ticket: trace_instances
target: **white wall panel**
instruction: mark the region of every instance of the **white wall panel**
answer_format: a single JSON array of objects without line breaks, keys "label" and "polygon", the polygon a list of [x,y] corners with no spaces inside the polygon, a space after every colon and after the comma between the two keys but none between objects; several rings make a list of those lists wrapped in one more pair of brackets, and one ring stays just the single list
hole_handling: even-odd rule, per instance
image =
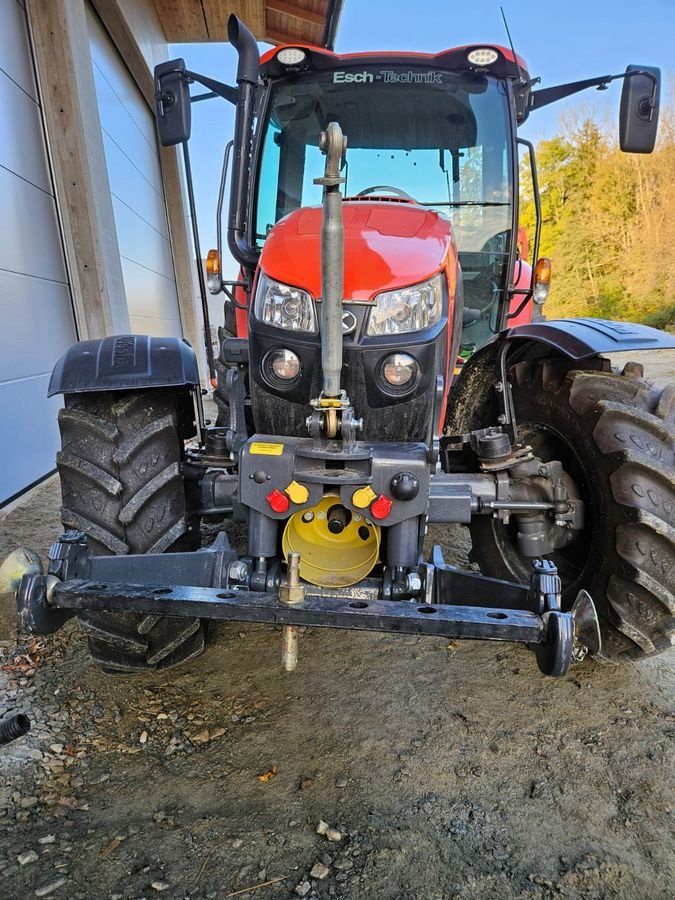
[{"label": "white wall panel", "polygon": [[0,362],[0,382],[3,382],[49,372],[63,352],[76,339],[72,318],[70,291],[68,285],[44,280],[26,275],[0,271],[0,320],[2,324]]},{"label": "white wall panel", "polygon": [[104,142],[104,146],[129,313],[133,330],[163,336],[182,335],[180,316],[153,116],[120,55],[92,8],[87,5],[87,14],[93,70]]},{"label": "white wall panel", "polygon": [[155,229],[168,238],[167,217],[158,215],[158,211],[164,212],[164,198],[162,193],[158,193],[142,172],[137,169],[108,135],[104,132],[103,139],[107,164],[110,178],[112,194],[138,213],[139,217],[149,222]]},{"label": "white wall panel", "polygon": [[51,192],[51,186],[42,136],[42,125],[39,108],[36,102],[13,81],[0,72],[0,106],[4,122],[11,123],[11,127],[0,128],[0,166],[47,192]]},{"label": "white wall panel", "polygon": [[[63,283],[67,281],[54,200],[53,196],[36,187],[0,166],[0,270],[29,274]],[[0,107],[0,129],[5,112]]]},{"label": "white wall panel", "polygon": [[28,38],[25,26],[25,14],[23,5],[16,0],[0,0],[0,19],[3,36],[1,43],[2,49],[2,54],[0,58],[0,68],[24,90],[34,99],[38,99]]},{"label": "white wall panel", "polygon": [[[94,77],[101,120],[104,135],[112,139],[128,161],[129,165],[134,167],[155,190],[158,196],[163,197],[163,187],[157,155],[157,149],[154,131],[147,135],[138,128],[137,121],[129,116],[127,107],[121,105],[121,100],[113,90],[98,66],[94,64]],[[146,107],[142,112],[150,120]],[[109,127],[114,123],[114,128]]]},{"label": "white wall panel", "polygon": [[0,412],[3,418],[3,435],[11,436],[11,441],[4,441],[0,454],[0,503],[41,478],[55,467],[55,455],[60,443],[57,420],[57,413],[62,401],[60,397],[47,399],[46,395],[49,378],[48,373],[21,380],[0,383]]},{"label": "white wall panel", "polygon": [[55,361],[77,337],[47,156],[24,9],[16,0],[0,0],[0,418],[3,434],[12,437],[0,443],[0,504],[52,470],[59,443],[56,415],[61,398],[46,399],[49,376]]},{"label": "white wall panel", "polygon": [[[172,315],[166,313],[166,296],[171,287],[169,280],[129,259],[122,257],[122,266],[125,282],[135,284],[144,302],[135,306],[130,305],[129,311],[133,332],[161,336],[173,336],[182,337],[181,323],[178,314]],[[156,322],[156,330],[152,322]]]},{"label": "white wall panel", "polygon": [[[171,276],[164,274],[172,271],[170,246],[167,238],[156,231],[153,226],[139,216],[138,213],[113,197],[113,207],[116,221],[119,228],[119,243],[121,256],[134,261],[147,268],[159,275],[171,280]],[[164,314],[174,315],[175,311],[170,296],[165,302]]]}]

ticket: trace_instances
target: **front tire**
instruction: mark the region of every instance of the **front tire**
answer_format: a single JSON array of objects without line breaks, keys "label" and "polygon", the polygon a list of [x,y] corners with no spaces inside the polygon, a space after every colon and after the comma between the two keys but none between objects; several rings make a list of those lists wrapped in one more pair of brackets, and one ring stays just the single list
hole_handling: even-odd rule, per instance
[{"label": "front tire", "polygon": [[[621,375],[608,370],[572,370],[560,360],[525,361],[513,365],[509,378],[513,387],[513,399],[521,440],[533,446],[535,455],[545,461],[558,458],[577,485],[585,502],[586,528],[569,547],[550,554],[563,579],[563,606],[569,610],[580,588],[588,589],[599,612],[603,642],[601,657],[616,662],[653,655],[675,644],[675,486],[673,478],[675,407],[675,384],[659,390],[644,380],[640,365],[628,364]],[[471,557],[486,575],[526,582],[532,561],[519,554],[515,538],[516,524],[506,525],[486,517],[474,517],[471,527],[473,546]]]},{"label": "front tire", "polygon": [[[65,395],[65,406],[58,415],[63,447],[57,458],[62,494],[61,518],[64,526],[85,532],[90,553],[97,555],[154,553],[193,549],[198,537],[198,523],[187,516],[184,484],[180,470],[183,448],[176,394],[166,389],[112,393],[90,393]],[[78,616],[80,627],[87,634],[91,658],[106,671],[127,673],[167,668],[185,662],[203,651],[205,644],[205,623],[198,619],[142,615],[112,611],[85,611]]]}]

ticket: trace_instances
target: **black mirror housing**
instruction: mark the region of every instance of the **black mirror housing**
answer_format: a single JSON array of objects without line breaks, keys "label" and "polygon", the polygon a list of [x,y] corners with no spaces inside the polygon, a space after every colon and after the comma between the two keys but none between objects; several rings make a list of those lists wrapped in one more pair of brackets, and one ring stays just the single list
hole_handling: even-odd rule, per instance
[{"label": "black mirror housing", "polygon": [[183,59],[175,59],[160,64],[154,69],[156,119],[160,143],[164,146],[171,146],[185,142],[189,139],[191,131],[191,104],[188,80],[185,73],[185,64]]},{"label": "black mirror housing", "polygon": [[651,153],[654,148],[658,127],[660,92],[660,69],[656,67],[629,65],[626,69],[626,73],[634,72],[650,74],[634,74],[624,78],[620,105],[619,134],[620,147],[623,152],[642,153]]}]

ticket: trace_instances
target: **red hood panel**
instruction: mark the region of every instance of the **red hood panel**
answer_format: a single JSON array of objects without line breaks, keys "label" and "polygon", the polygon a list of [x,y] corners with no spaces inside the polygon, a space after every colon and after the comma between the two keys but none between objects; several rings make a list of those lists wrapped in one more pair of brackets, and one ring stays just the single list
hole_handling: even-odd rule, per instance
[{"label": "red hood panel", "polygon": [[[409,203],[359,201],[343,205],[345,270],[344,274],[345,300],[369,301],[378,293],[418,283],[430,277],[442,267],[453,240],[450,223],[437,213]],[[321,239],[322,207],[299,209],[277,223],[266,239],[261,258],[261,267],[270,278],[307,290],[315,297],[321,297]]]}]

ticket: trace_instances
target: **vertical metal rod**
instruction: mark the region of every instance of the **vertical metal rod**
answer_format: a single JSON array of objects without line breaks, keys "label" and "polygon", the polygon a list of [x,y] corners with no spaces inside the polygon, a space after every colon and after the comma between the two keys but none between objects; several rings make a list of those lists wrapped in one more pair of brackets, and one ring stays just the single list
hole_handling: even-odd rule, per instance
[{"label": "vertical metal rod", "polygon": [[[290,672],[296,670],[298,659],[299,626],[287,626],[282,627],[282,648],[281,659],[283,671]],[[287,584],[289,588],[295,588],[299,587],[299,575],[300,553],[292,550],[288,555]]]},{"label": "vertical metal rod", "polygon": [[299,626],[284,626],[282,630],[282,667],[285,672],[292,672],[297,668],[298,658]]},{"label": "vertical metal rod", "polygon": [[201,252],[192,177],[188,143],[183,142],[183,154],[186,176],[188,196],[192,225],[192,230],[195,252],[201,304],[204,326],[204,340],[210,381],[215,386],[216,377],[213,352],[211,341],[211,333],[210,320]]},{"label": "vertical metal rod", "polygon": [[347,144],[338,122],[331,122],[321,135],[320,149],[326,155],[325,176],[314,181],[324,186],[321,255],[322,288],[321,317],[321,347],[323,386],[323,397],[338,398],[340,394],[340,380],[342,365],[342,310],[344,286],[344,258],[343,251],[344,235],[342,213],[342,196],[340,187],[344,180],[340,175],[340,165]]}]

